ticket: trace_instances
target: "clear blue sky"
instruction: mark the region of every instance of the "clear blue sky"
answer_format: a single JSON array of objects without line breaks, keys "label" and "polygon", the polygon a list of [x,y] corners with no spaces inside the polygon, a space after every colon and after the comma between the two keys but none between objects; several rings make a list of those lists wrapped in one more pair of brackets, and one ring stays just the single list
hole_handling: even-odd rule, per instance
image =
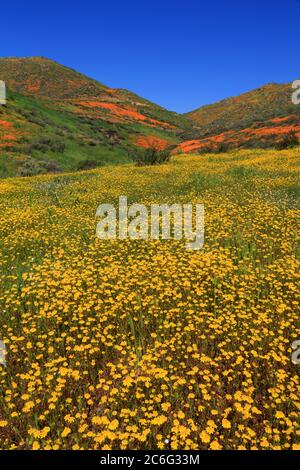
[{"label": "clear blue sky", "polygon": [[286,82],[299,78],[300,24],[300,0],[294,0],[146,0],[37,0],[10,0],[1,3],[0,56],[45,56],[78,70],[112,87],[126,88],[170,109],[179,112],[189,111],[201,105],[211,103],[229,96],[236,95],[269,82]]}]

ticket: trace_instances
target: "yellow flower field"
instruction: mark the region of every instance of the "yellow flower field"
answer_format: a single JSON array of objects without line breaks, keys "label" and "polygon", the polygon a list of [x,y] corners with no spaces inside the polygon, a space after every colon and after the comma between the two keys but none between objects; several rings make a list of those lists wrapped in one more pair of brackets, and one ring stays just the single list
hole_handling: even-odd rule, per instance
[{"label": "yellow flower field", "polygon": [[[129,165],[103,168],[81,173],[0,180],[0,337],[7,345],[6,365],[0,365],[0,449],[300,449],[300,366],[291,363],[292,342],[300,338],[299,286],[300,150],[281,151],[257,150],[215,155],[177,156],[167,165],[140,168]],[[192,202],[205,204],[205,243],[202,251],[187,251],[183,241],[98,240],[95,236],[95,212],[100,203],[117,203],[119,195],[127,195],[130,203]]]}]

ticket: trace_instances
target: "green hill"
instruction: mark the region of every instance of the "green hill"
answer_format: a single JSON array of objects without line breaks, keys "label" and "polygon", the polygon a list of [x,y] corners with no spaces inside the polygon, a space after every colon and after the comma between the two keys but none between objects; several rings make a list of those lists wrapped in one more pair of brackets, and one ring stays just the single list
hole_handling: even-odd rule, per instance
[{"label": "green hill", "polygon": [[8,176],[16,174],[32,174],[51,171],[71,170],[115,163],[121,163],[129,161],[140,146],[147,146],[148,138],[167,145],[181,142],[181,133],[192,129],[192,121],[185,117],[167,110],[124,89],[112,89],[69,68],[45,58],[34,57],[32,58],[8,58],[0,59],[0,79],[6,82],[8,93],[6,106],[0,106],[0,176]]}]

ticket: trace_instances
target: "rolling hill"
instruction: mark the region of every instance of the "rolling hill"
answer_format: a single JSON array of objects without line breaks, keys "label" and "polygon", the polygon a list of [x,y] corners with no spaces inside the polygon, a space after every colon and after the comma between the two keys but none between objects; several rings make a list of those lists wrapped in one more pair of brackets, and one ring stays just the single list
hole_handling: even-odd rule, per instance
[{"label": "rolling hill", "polygon": [[197,129],[186,133],[186,141],[179,145],[178,150],[185,152],[211,149],[215,149],[223,143],[231,148],[242,147],[268,147],[273,146],[285,135],[292,131],[300,136],[300,106],[295,106],[291,101],[292,91],[291,84],[278,84],[272,83],[235,97],[229,98],[213,104],[201,107],[185,115],[195,121]]},{"label": "rolling hill", "polygon": [[127,90],[110,88],[71,69],[48,59],[37,57],[30,58],[8,58],[0,59],[0,78],[6,82],[8,93],[7,106],[0,106],[0,176],[7,176],[15,174],[32,174],[36,172],[80,169],[112,163],[120,163],[129,161],[138,148],[154,144],[162,147],[181,142],[181,133],[192,129],[193,125],[190,119],[167,110]]},{"label": "rolling hill", "polygon": [[8,93],[6,106],[0,106],[0,177],[19,175],[24,176],[47,172],[55,172],[90,168],[110,164],[119,164],[131,161],[140,149],[154,146],[160,149],[173,145],[175,153],[223,151],[233,148],[273,147],[292,131],[300,137],[300,107],[291,103],[292,84],[269,84],[255,90],[202,107],[182,115],[167,110],[125,89],[111,88],[74,70],[43,57],[0,59],[0,79],[6,82]]}]

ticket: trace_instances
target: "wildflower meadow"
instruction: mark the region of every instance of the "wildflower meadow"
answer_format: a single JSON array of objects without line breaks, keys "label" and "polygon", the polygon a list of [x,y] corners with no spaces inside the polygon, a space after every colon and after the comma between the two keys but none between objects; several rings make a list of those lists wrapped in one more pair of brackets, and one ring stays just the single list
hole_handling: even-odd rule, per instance
[{"label": "wildflower meadow", "polygon": [[[220,154],[180,155],[163,165],[150,167],[128,164],[66,174],[0,180],[0,339],[6,347],[5,361],[0,365],[0,449],[210,449],[300,449],[300,366],[291,361],[292,343],[300,338],[299,285],[299,194],[300,150],[296,148],[288,150],[244,150]],[[156,203],[205,204],[205,240],[202,250],[188,251],[183,240],[99,240],[96,236],[96,208],[103,203],[117,204],[120,195],[126,195],[130,204],[137,202],[149,206]]]}]

